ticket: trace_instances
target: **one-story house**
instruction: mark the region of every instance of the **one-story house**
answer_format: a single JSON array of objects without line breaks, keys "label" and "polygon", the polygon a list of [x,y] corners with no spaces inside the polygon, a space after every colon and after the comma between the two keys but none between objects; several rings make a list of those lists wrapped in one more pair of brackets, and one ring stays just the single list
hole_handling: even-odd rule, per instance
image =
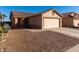
[{"label": "one-story house", "polygon": [[[18,27],[20,27],[20,24],[22,27],[23,24],[29,26],[29,28],[41,28],[42,29],[47,28],[45,29],[52,28],[57,28],[62,27],[62,15],[60,14],[55,10],[49,9],[51,10],[46,10],[46,11],[35,14],[33,13],[28,14],[30,13],[25,13],[25,15],[21,12],[22,13],[18,12],[11,12],[10,18],[13,26],[17,28]],[[18,25],[19,26],[17,26],[17,25]]]},{"label": "one-story house", "polygon": [[67,13],[63,13],[62,16],[63,14],[62,21],[62,26],[65,27],[79,27],[79,14],[74,12],[71,12]]},{"label": "one-story house", "polygon": [[33,16],[31,15],[35,15],[33,13],[25,12],[23,12],[11,11],[10,15],[11,23],[11,27],[14,28],[21,28],[25,26],[25,24],[27,28],[28,25],[28,17]]}]

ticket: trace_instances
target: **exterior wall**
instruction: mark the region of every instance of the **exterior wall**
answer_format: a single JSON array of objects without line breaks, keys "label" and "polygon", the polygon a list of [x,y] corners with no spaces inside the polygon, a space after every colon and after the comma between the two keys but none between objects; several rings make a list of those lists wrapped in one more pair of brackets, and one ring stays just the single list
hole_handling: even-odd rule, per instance
[{"label": "exterior wall", "polygon": [[18,27],[17,26],[18,22],[18,18],[13,18],[12,21],[12,28]]},{"label": "exterior wall", "polygon": [[30,28],[42,28],[42,19],[41,15],[37,15],[37,16],[30,17],[29,20],[29,24]]},{"label": "exterior wall", "polygon": [[18,28],[23,26],[25,24],[23,22],[24,18],[20,18],[20,19],[16,17],[12,19],[11,24],[12,22],[12,27],[14,28]]},{"label": "exterior wall", "polygon": [[69,17],[70,18],[62,18],[62,26],[65,27],[73,27],[73,18]]},{"label": "exterior wall", "polygon": [[44,26],[45,20],[43,19],[48,18],[50,19],[51,17],[53,21],[54,18],[55,19],[59,19],[59,27],[62,27],[62,17],[61,17],[55,12],[51,10],[42,14],[42,28],[44,28]]},{"label": "exterior wall", "polygon": [[58,14],[51,10],[50,11],[43,13],[42,17],[48,17],[57,18],[61,18]]},{"label": "exterior wall", "polygon": [[14,24],[17,24],[18,22],[18,18],[15,18],[14,20]]},{"label": "exterior wall", "polygon": [[74,19],[73,22],[74,27],[79,27],[79,19]]}]

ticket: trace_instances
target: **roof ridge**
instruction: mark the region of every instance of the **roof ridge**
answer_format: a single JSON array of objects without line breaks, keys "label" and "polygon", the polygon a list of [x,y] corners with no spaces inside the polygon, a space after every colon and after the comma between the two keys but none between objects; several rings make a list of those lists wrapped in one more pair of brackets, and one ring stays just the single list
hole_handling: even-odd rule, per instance
[{"label": "roof ridge", "polygon": [[74,13],[79,14],[78,12],[67,12],[65,13],[61,13],[64,14],[69,14]]},{"label": "roof ridge", "polygon": [[66,13],[61,13],[64,14],[74,13],[76,12],[64,12]]},{"label": "roof ridge", "polygon": [[16,11],[12,11],[10,12],[22,13],[26,13],[24,14],[28,13],[35,14],[35,13],[28,12]]},{"label": "roof ridge", "polygon": [[55,10],[51,8],[52,9],[48,9],[37,13],[42,13],[46,12],[50,10]]}]

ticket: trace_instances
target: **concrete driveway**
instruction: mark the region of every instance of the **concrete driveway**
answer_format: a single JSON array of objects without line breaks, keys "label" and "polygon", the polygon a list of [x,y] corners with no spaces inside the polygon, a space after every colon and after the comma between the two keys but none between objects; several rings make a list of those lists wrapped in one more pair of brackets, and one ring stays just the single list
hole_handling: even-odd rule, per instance
[{"label": "concrete driveway", "polygon": [[[53,31],[67,35],[72,37],[77,38],[79,39],[79,30],[78,30],[71,28],[53,28],[55,29],[51,29],[49,30]],[[67,50],[67,52],[79,52],[79,44],[75,45],[77,46],[72,47],[72,48]]]},{"label": "concrete driveway", "polygon": [[53,31],[58,32],[72,37],[77,38],[79,39],[79,30],[74,29],[70,28],[56,28],[52,29],[49,30]]}]

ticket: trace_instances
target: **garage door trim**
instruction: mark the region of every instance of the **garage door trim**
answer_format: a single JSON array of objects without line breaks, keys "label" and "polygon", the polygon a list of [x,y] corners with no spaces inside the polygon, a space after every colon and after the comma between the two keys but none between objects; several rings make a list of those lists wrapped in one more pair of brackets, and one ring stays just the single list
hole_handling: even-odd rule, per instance
[{"label": "garage door trim", "polygon": [[[60,18],[48,17],[44,17],[43,20],[43,28],[45,28],[45,23],[44,19],[48,18],[49,19],[59,19],[59,20],[58,23],[59,21],[58,25],[59,23],[58,27],[60,27]],[[53,27],[52,26],[52,28],[53,28]]]}]

